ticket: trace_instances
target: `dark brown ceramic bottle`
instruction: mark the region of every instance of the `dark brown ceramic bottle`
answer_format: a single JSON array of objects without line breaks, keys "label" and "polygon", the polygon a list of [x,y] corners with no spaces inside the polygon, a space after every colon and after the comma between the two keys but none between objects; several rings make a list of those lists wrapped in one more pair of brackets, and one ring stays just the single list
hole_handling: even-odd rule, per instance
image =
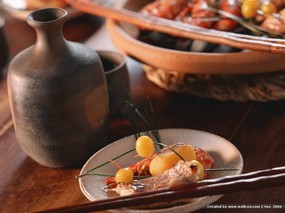
[{"label": "dark brown ceramic bottle", "polygon": [[70,167],[80,165],[84,162],[97,150],[105,145],[108,132],[108,120],[109,115],[107,87],[101,62],[95,51],[81,44],[65,40],[62,34],[62,26],[66,20],[67,14],[65,10],[57,8],[49,8],[32,12],[27,18],[27,23],[35,29],[37,36],[37,40],[34,45],[24,50],[16,56],[9,65],[8,76],[8,89],[10,102],[15,128],[17,138],[23,150],[33,159],[39,163],[46,166],[55,168]]}]

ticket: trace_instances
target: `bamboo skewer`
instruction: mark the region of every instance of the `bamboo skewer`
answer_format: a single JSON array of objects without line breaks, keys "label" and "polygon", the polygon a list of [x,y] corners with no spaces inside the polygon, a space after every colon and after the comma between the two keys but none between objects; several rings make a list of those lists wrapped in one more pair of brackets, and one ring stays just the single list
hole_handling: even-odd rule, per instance
[{"label": "bamboo skewer", "polygon": [[253,172],[239,175],[229,176],[222,178],[212,179],[192,184],[184,185],[172,188],[163,189],[155,191],[126,196],[119,197],[91,202],[89,203],[73,206],[41,211],[41,213],[50,213],[55,212],[59,213],[68,212],[70,213],[75,212],[98,211],[112,209],[116,209],[124,207],[130,207],[154,203],[163,201],[164,202],[182,199],[186,199],[211,195],[216,195],[260,188],[276,186],[280,186],[285,184],[285,167],[279,167],[275,168]]},{"label": "bamboo skewer", "polygon": [[75,0],[66,0],[71,6],[80,11],[116,20],[133,24],[141,28],[166,33],[175,36],[183,37],[196,40],[201,40],[207,42],[221,44],[243,49],[283,54],[285,54],[285,40],[281,39],[266,38],[254,36],[247,35],[243,35],[236,33],[227,32],[203,28],[198,26],[194,26],[171,20],[155,17],[143,15],[143,14],[125,9],[122,8],[118,9],[112,6],[108,6],[109,1],[105,1]]}]

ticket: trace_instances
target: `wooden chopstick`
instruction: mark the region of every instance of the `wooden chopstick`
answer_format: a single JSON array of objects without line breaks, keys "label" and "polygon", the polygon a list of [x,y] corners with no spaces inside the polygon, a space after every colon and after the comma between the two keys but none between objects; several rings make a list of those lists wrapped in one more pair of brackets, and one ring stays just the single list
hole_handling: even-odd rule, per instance
[{"label": "wooden chopstick", "polygon": [[98,0],[100,1],[76,0],[66,0],[71,6],[80,11],[108,18],[133,24],[139,27],[146,29],[170,34],[176,36],[188,38],[213,43],[222,44],[242,49],[247,49],[251,50],[275,53],[285,54],[285,41],[282,39],[264,38],[256,36],[245,35],[241,35],[237,33],[233,33],[203,28],[198,26],[194,26],[175,21],[162,18],[149,16],[122,8],[118,9],[103,2],[110,2],[106,1]]},{"label": "wooden chopstick", "polygon": [[138,193],[134,195],[125,196],[108,199],[100,200],[84,204],[41,211],[41,213],[50,213],[55,212],[59,213],[68,212],[77,212],[100,211],[104,210],[138,206],[144,204],[144,205],[163,201],[164,202],[182,199],[186,199],[205,196],[223,194],[247,190],[276,186],[285,185],[285,167],[276,167],[276,168],[264,170],[238,175],[229,176],[220,178],[202,181],[198,183],[183,185],[171,188],[163,189],[155,191],[143,193]]}]

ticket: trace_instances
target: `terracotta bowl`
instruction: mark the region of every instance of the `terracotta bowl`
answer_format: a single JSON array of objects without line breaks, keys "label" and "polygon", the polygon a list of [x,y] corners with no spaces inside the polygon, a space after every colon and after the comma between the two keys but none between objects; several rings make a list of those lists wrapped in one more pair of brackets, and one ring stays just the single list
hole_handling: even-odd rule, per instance
[{"label": "terracotta bowl", "polygon": [[[143,42],[137,39],[139,31],[138,28],[132,25],[124,23],[117,23],[112,20],[108,20],[107,24],[107,28],[113,42],[122,52],[150,66],[168,71],[174,71],[182,73],[203,74],[223,75],[242,74],[253,74],[280,71],[285,70],[285,55],[253,51],[246,51],[230,53],[215,53],[193,52],[181,51],[158,47]],[[150,0],[142,0],[140,1],[126,1],[123,7],[130,10],[137,11]]]}]

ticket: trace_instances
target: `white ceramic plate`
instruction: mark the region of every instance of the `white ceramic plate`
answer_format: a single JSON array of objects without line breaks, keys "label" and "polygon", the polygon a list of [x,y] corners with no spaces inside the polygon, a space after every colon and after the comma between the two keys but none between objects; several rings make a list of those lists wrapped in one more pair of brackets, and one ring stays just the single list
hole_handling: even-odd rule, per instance
[{"label": "white ceramic plate", "polygon": [[[239,171],[235,171],[213,172],[210,176],[210,178],[216,178],[229,175],[233,175],[241,173],[243,166],[243,159],[237,148],[230,142],[223,138],[213,134],[197,130],[183,129],[164,129],[159,131],[163,143],[170,145],[174,143],[180,142],[193,145],[201,148],[208,152],[215,160],[215,167],[239,168]],[[81,170],[81,174],[129,150],[134,148],[135,140],[135,136],[130,136],[114,142],[94,154],[86,163]],[[118,195],[111,193],[107,193],[103,192],[104,184],[102,181],[106,178],[97,176],[86,176],[79,179],[79,183],[81,190],[86,197],[91,201],[110,198]],[[117,212],[123,211],[124,212],[140,213],[177,212],[189,212],[194,211],[212,203],[219,199],[223,195],[219,195],[215,196],[208,196],[196,199],[195,201],[188,204],[161,209],[143,210],[126,209],[120,210],[113,210]],[[134,159],[135,152],[133,152],[115,161],[122,166],[128,166],[135,162],[139,161],[139,159]],[[108,164],[96,170],[96,173],[114,174],[118,169],[112,164]]]}]

